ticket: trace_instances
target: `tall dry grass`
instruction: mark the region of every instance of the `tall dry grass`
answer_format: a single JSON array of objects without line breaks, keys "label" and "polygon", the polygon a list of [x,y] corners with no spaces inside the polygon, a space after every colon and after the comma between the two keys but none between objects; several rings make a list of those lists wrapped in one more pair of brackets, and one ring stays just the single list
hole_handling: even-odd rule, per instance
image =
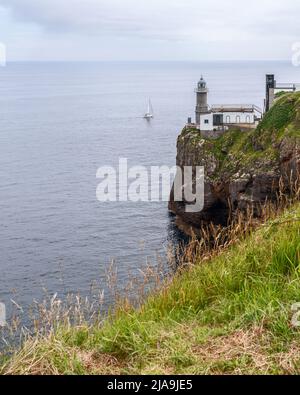
[{"label": "tall dry grass", "polygon": [[10,322],[2,332],[3,355],[11,353],[29,339],[35,339],[35,343],[41,338],[54,335],[61,327],[65,330],[70,330],[75,327],[95,327],[100,328],[107,319],[113,317],[120,311],[130,311],[134,308],[139,308],[144,302],[150,292],[154,293],[171,284],[175,272],[179,274],[198,264],[210,260],[234,244],[250,235],[259,226],[263,226],[267,221],[274,220],[286,209],[290,207],[296,202],[300,200],[300,179],[294,180],[292,176],[288,184],[285,179],[280,179],[275,201],[266,201],[259,205],[259,209],[250,207],[244,212],[236,212],[230,216],[228,223],[226,227],[209,224],[203,225],[200,230],[200,237],[193,234],[188,245],[183,243],[175,247],[171,244],[166,251],[168,271],[163,257],[157,255],[157,261],[152,264],[148,262],[144,269],[139,269],[137,273],[128,274],[130,279],[120,291],[116,262],[112,260],[106,274],[107,284],[111,298],[114,302],[108,313],[103,310],[105,296],[102,290],[92,299],[78,295],[70,295],[63,301],[56,295],[47,298],[42,303],[34,302],[30,310],[30,324],[27,328],[22,325],[23,308],[14,301],[12,301],[15,308]]}]

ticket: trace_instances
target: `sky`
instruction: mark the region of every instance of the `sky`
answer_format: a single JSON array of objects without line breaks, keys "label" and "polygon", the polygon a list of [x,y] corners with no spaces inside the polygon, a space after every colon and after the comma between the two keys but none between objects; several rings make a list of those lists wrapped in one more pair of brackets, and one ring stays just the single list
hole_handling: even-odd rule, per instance
[{"label": "sky", "polygon": [[56,61],[60,60],[71,61],[113,61],[124,60],[128,61],[189,60],[199,61],[212,60],[290,60],[292,53],[292,45],[296,42],[300,42],[300,0],[130,0],[0,0],[0,42],[6,46],[8,61],[24,60],[29,61]]}]

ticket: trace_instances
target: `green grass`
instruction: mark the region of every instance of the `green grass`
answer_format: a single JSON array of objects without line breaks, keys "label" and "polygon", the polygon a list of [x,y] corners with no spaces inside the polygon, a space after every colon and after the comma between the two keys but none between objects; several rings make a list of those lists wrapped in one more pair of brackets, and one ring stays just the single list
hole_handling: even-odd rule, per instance
[{"label": "green grass", "polygon": [[280,91],[275,94],[275,99],[281,98],[283,96],[290,93],[291,92],[284,91]]},{"label": "green grass", "polygon": [[193,267],[175,276],[172,283],[150,297],[140,309],[119,309],[115,316],[110,317],[102,327],[84,325],[73,328],[60,327],[51,335],[28,340],[21,351],[17,352],[3,369],[3,373],[100,374],[104,373],[131,374],[183,374],[245,373],[254,374],[290,374],[299,373],[300,361],[300,330],[291,326],[291,304],[300,301],[300,207],[298,203],[275,220],[269,221],[242,241],[205,262],[198,260]]},{"label": "green grass", "polygon": [[263,119],[258,128],[258,131],[268,130],[272,130],[277,132],[282,130],[282,128],[287,127],[295,118],[296,111],[299,107],[300,99],[300,92],[294,93],[286,94],[279,98],[271,108],[265,115]]}]

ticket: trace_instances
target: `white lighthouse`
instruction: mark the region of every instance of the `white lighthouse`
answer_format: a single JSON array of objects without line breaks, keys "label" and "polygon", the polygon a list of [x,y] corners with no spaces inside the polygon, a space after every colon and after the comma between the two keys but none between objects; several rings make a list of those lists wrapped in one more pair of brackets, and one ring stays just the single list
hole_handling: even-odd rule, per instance
[{"label": "white lighthouse", "polygon": [[258,107],[252,104],[230,104],[208,105],[208,93],[209,91],[206,82],[202,75],[195,90],[197,103],[196,104],[196,127],[202,132],[223,132],[227,130],[231,127],[242,127],[246,129],[255,128],[257,125],[262,112]]},{"label": "white lighthouse", "polygon": [[195,91],[197,97],[196,110],[196,124],[199,125],[200,123],[201,114],[205,114],[209,112],[208,105],[208,90],[206,82],[203,78],[203,76],[201,76],[201,78],[198,83],[196,88]]}]

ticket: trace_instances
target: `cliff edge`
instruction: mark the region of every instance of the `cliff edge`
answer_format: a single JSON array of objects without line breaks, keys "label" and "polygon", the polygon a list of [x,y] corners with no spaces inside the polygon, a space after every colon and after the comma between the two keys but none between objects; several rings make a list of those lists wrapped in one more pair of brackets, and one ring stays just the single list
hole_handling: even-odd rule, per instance
[{"label": "cliff edge", "polygon": [[300,92],[286,94],[279,98],[269,112],[265,114],[257,129],[247,132],[236,129],[228,131],[216,139],[204,138],[199,130],[189,127],[184,128],[177,141],[177,165],[181,167],[188,166],[205,166],[205,186],[204,209],[198,213],[187,213],[185,209],[186,202],[175,202],[173,190],[170,197],[169,210],[176,215],[178,225],[185,230],[187,225],[197,229],[205,222],[212,222],[216,224],[226,224],[230,215],[234,215],[240,210],[245,212],[250,208],[259,217],[260,206],[268,200],[273,200],[277,198],[279,189],[288,190],[292,182],[298,177],[300,168]]}]

